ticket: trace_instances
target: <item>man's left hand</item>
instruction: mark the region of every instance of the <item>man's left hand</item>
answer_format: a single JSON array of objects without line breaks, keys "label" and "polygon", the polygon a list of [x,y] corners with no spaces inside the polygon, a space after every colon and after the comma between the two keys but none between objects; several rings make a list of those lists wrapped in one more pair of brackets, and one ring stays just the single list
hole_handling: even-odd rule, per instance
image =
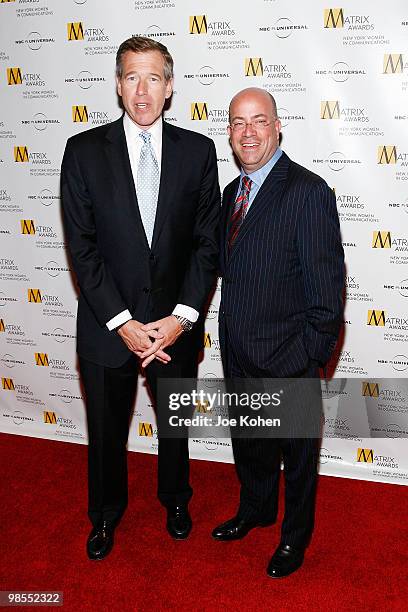
[{"label": "man's left hand", "polygon": [[[169,346],[173,345],[183,332],[183,329],[179,322],[174,315],[171,315],[159,320],[144,325],[140,328],[148,334],[150,331],[155,330],[164,336],[160,341],[160,349],[164,349]],[[144,368],[155,358],[155,354],[151,348],[140,354],[141,359],[143,359],[142,366]]]}]

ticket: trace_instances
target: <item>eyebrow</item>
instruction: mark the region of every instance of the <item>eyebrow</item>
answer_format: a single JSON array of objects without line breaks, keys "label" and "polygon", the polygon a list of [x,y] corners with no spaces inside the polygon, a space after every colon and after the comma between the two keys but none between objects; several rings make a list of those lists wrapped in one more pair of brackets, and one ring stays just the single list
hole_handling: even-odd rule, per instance
[{"label": "eyebrow", "polygon": [[[250,118],[252,119],[256,119],[262,117],[267,117],[267,114],[263,113],[259,113],[259,114],[254,115]],[[241,120],[245,121],[245,118],[241,116],[234,116],[233,115],[232,120]]]},{"label": "eyebrow", "polygon": [[[129,70],[128,72],[124,73],[124,76],[125,78],[129,76],[134,74],[138,74],[138,71],[136,70]],[[163,78],[163,76],[157,73],[149,73],[148,76],[154,76],[159,78]]]}]

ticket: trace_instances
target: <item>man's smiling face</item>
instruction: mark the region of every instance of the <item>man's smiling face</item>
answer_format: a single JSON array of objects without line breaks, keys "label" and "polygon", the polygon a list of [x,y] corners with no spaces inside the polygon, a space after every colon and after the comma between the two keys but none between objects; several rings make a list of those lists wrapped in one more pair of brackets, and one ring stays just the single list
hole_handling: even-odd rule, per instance
[{"label": "man's smiling face", "polygon": [[249,88],[237,94],[230,103],[230,124],[228,128],[228,132],[233,150],[239,160],[244,171],[248,174],[257,170],[266,164],[274,154],[279,144],[279,136],[281,124],[277,117],[272,98],[266,91],[255,88]]}]

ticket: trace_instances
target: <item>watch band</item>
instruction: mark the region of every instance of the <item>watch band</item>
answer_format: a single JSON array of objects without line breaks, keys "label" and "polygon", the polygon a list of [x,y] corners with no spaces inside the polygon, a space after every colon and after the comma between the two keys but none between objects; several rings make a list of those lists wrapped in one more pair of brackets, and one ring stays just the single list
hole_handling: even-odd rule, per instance
[{"label": "watch band", "polygon": [[184,332],[192,331],[191,330],[193,326],[193,323],[188,319],[179,315],[173,315],[177,320],[180,324]]}]

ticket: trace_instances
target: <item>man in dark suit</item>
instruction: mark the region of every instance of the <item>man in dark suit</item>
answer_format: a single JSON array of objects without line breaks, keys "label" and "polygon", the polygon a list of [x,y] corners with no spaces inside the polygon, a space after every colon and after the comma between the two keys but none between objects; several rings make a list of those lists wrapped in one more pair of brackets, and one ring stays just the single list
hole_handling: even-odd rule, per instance
[{"label": "man in dark suit", "polygon": [[[87,542],[88,558],[101,559],[111,551],[115,529],[126,508],[128,495],[126,446],[139,366],[143,366],[153,399],[157,398],[157,382],[160,377],[194,378],[203,337],[203,309],[215,278],[218,255],[217,231],[220,203],[215,147],[209,138],[162,122],[164,102],[172,95],[173,61],[166,47],[150,38],[134,37],[121,44],[116,57],[117,89],[125,110],[123,117],[112,123],[78,134],[68,140],[62,166],[62,199],[67,240],[80,291],[77,322],[77,345],[81,375],[85,387],[89,441],[89,516],[93,526]],[[161,438],[159,430],[158,472],[158,498],[167,509],[167,529],[172,537],[180,539],[188,537],[192,525],[187,506],[193,492],[189,483],[188,440]]]},{"label": "man in dark suit", "polygon": [[[281,126],[273,97],[263,89],[249,88],[238,93],[231,102],[228,133],[233,150],[241,165],[241,175],[225,188],[221,216],[221,261],[222,287],[219,324],[220,342],[225,375],[233,379],[253,378],[318,378],[318,368],[326,364],[335,345],[342,320],[342,293],[344,274],[343,252],[334,194],[320,177],[292,161],[278,146]],[[252,528],[271,524],[276,520],[281,456],[285,471],[285,511],[280,542],[266,570],[271,577],[287,576],[300,567],[313,530],[318,448],[317,439],[309,437],[243,439],[239,437],[232,440],[236,469],[242,487],[237,515],[214,529],[213,537],[220,540],[233,540],[243,538]]]}]

